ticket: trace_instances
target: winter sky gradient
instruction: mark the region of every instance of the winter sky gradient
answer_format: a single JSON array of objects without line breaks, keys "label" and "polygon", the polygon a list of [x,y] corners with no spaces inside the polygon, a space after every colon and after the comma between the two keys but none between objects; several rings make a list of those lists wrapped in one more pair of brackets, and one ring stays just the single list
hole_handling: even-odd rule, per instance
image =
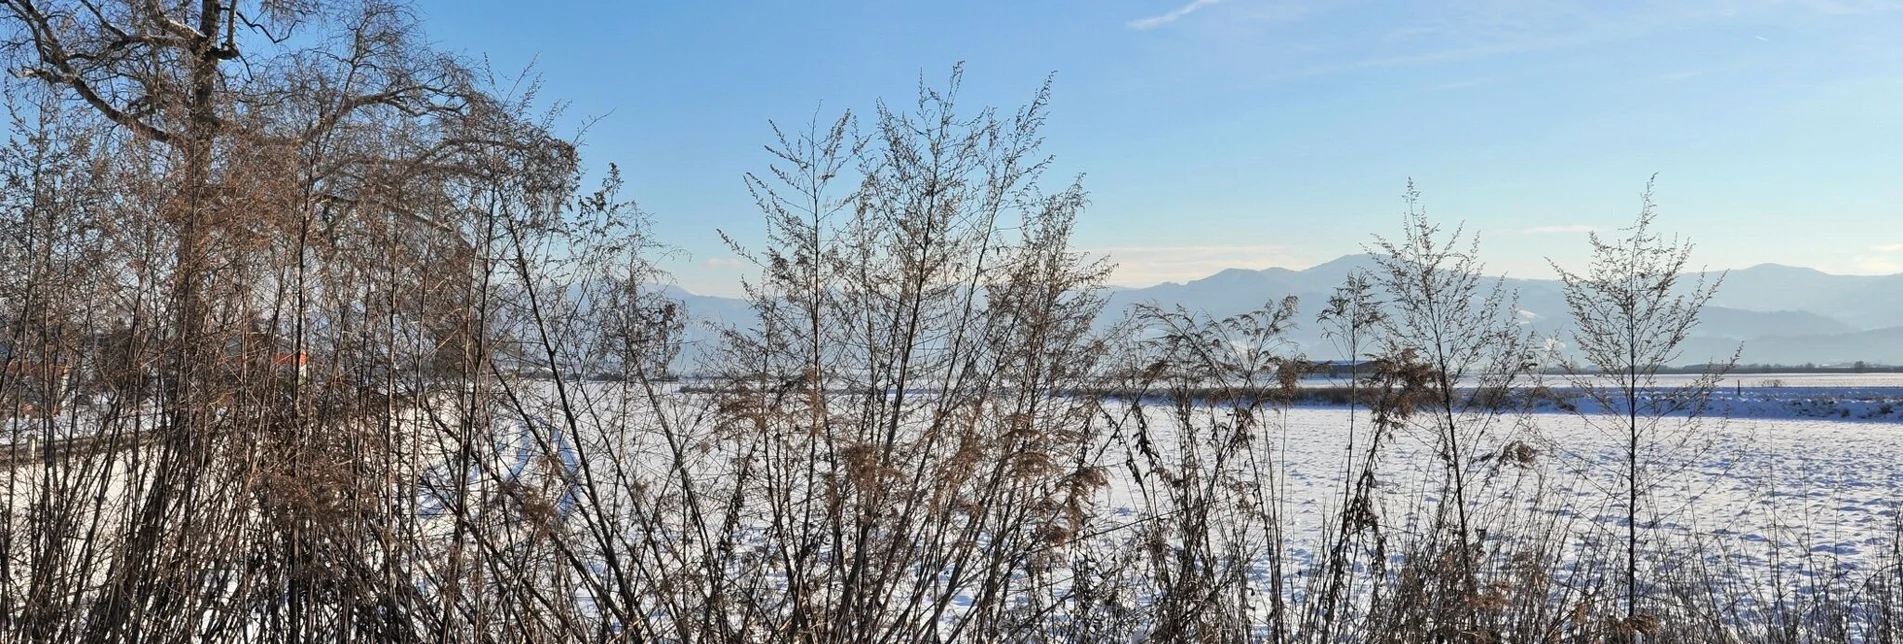
[{"label": "winter sky gradient", "polygon": [[1490,268],[1520,277],[1549,277],[1545,257],[1575,266],[1585,258],[1585,229],[1611,230],[1631,219],[1646,176],[1659,172],[1660,226],[1698,242],[1695,261],[1717,268],[1776,262],[1840,273],[1903,273],[1903,3],[1880,0],[1474,1],[1086,0],[611,2],[506,3],[492,0],[430,0],[421,7],[433,41],[453,51],[486,52],[500,72],[536,66],[545,97],[569,102],[562,122],[572,129],[597,116],[584,135],[591,164],[619,163],[661,238],[682,251],[666,264],[684,287],[708,294],[733,294],[742,269],[713,231],[758,241],[762,226],[740,176],[766,167],[769,118],[790,125],[848,108],[866,114],[877,97],[907,101],[920,78],[940,84],[955,61],[967,61],[965,105],[1016,107],[1055,71],[1055,95],[1045,148],[1058,157],[1051,188],[1082,172],[1093,198],[1076,241],[1119,262],[1118,284],[1191,280],[1227,267],[1306,266],[1359,250],[1372,233],[1395,234],[1405,181],[1418,180],[1431,215],[1477,228]]}]

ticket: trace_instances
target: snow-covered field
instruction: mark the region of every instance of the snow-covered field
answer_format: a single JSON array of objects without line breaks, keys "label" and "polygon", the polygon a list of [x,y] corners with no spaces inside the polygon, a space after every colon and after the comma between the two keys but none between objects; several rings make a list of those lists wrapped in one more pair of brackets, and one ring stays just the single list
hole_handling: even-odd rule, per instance
[{"label": "snow-covered field", "polygon": [[[1893,541],[1899,503],[1903,503],[1903,424],[1799,419],[1735,419],[1727,422],[1705,421],[1710,440],[1684,451],[1684,467],[1663,480],[1647,504],[1656,521],[1641,521],[1642,532],[1659,546],[1691,537],[1726,539],[1767,559],[1775,546],[1783,556],[1828,555],[1850,568],[1863,567]],[[1561,498],[1545,497],[1542,505],[1576,520],[1574,528],[1586,531],[1623,532],[1623,437],[1598,428],[1578,415],[1540,412],[1514,423],[1510,418],[1486,441],[1496,445],[1519,439],[1538,449],[1541,466],[1482,468],[1492,478],[1541,476]],[[1298,528],[1288,539],[1297,555],[1312,551],[1323,523],[1340,505],[1342,464],[1348,450],[1348,409],[1301,407],[1278,413],[1273,422],[1285,516]],[[1426,433],[1399,431],[1380,478],[1389,510],[1399,512],[1421,497],[1432,503],[1437,492],[1430,481],[1440,468]],[[1365,433],[1368,423],[1364,411],[1359,422]],[[1804,562],[1789,560],[1782,564],[1796,568]],[[1125,503],[1118,511],[1135,511]]]},{"label": "snow-covered field", "polygon": [[[1879,419],[1805,418],[1777,400],[1791,391],[1840,396],[1903,396],[1903,390],[1861,381],[1840,381],[1833,387],[1785,387],[1724,389],[1733,407],[1757,401],[1756,417],[1707,420],[1686,448],[1648,450],[1645,458],[1672,471],[1649,492],[1640,517],[1643,548],[1673,566],[1703,564],[1728,578],[1802,594],[1827,582],[1841,587],[1898,562],[1898,506],[1903,497],[1903,423]],[[1614,551],[1625,533],[1622,478],[1624,435],[1593,416],[1548,412],[1499,419],[1475,442],[1477,455],[1519,441],[1536,450],[1529,464],[1489,462],[1475,466],[1474,503],[1487,516],[1538,516],[1561,528],[1578,551]],[[1344,460],[1366,448],[1370,427],[1368,412],[1338,407],[1298,407],[1269,413],[1256,440],[1264,496],[1279,507],[1284,552],[1281,588],[1301,588],[1327,550],[1326,531],[1339,516],[1344,490]],[[500,422],[491,456],[470,473],[475,480],[516,480],[534,468],[576,468],[579,458],[604,458],[604,449],[617,449],[634,469],[666,481],[673,463],[659,435],[629,428],[648,425],[615,411],[630,403],[586,386],[599,411],[584,422],[621,429],[616,436],[568,436],[565,429],[542,420]],[[1442,468],[1430,429],[1396,430],[1378,467],[1380,509],[1390,531],[1416,530],[1403,519],[1426,517],[1440,500]],[[1129,452],[1113,445],[1102,453],[1110,481],[1097,500],[1101,527],[1136,522],[1167,508],[1147,506],[1124,461]],[[453,474],[440,462],[417,478],[417,511],[441,523],[443,495]],[[702,444],[688,468],[714,491],[721,488],[730,459],[718,447]],[[707,410],[697,394],[666,394],[676,427],[695,427]],[[1165,456],[1179,447],[1166,409],[1152,405],[1145,414]],[[1083,547],[1128,549],[1130,532],[1108,531]],[[39,470],[29,465],[13,471],[19,499]],[[555,494],[557,510],[568,512],[573,496]],[[1220,410],[1202,409],[1202,420],[1220,419]],[[1565,569],[1562,574],[1603,575],[1603,571]],[[592,456],[579,455],[577,446],[593,447]],[[1677,428],[1678,419],[1666,419],[1665,428]]]},{"label": "snow-covered field", "polygon": [[[1903,526],[1897,513],[1903,501],[1903,423],[1776,418],[1701,421],[1691,439],[1645,449],[1641,457],[1657,475],[1639,506],[1642,594],[1662,597],[1685,591],[1713,593],[1728,612],[1722,619],[1747,631],[1769,623],[1768,612],[1787,614],[1792,605],[1821,606],[1867,590],[1874,579],[1897,579]],[[1469,468],[1470,500],[1490,565],[1509,566],[1529,546],[1554,559],[1543,568],[1557,582],[1550,600],[1563,606],[1619,587],[1625,540],[1624,437],[1606,418],[1552,412],[1498,418],[1470,453],[1486,454],[1518,441],[1537,449],[1530,462],[1503,463],[1497,457]],[[1355,452],[1365,449],[1370,430],[1368,413],[1337,407],[1295,407],[1265,417],[1268,471],[1260,483],[1280,510],[1280,566],[1259,554],[1249,576],[1259,610],[1267,612],[1271,596],[1279,592],[1290,606],[1303,606],[1317,589],[1343,505],[1351,412],[1356,415]],[[1378,509],[1389,544],[1414,542],[1443,500],[1445,473],[1431,429],[1417,427],[1396,431],[1378,467]],[[1157,512],[1127,474],[1118,473],[1102,500],[1112,521],[1136,523]],[[1091,547],[1108,554],[1137,545],[1112,535]],[[1171,426],[1166,409],[1148,410],[1152,432]],[[1404,556],[1389,550],[1389,571],[1408,565]],[[1684,419],[1665,419],[1660,427],[1670,434]],[[1355,563],[1355,575],[1369,572],[1364,563]]]}]

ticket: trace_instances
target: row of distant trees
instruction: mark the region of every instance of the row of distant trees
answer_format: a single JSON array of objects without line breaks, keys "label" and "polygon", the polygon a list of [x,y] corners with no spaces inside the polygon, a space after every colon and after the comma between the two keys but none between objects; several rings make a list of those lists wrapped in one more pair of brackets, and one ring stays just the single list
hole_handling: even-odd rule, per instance
[{"label": "row of distant trees", "polygon": [[1847,365],[1839,364],[1835,365],[1810,363],[1798,365],[1764,364],[1755,363],[1739,364],[1733,368],[1733,372],[1744,373],[1877,373],[1891,371],[1903,371],[1903,366],[1875,364],[1860,360]]},{"label": "row of distant trees", "polygon": [[[687,641],[920,642],[963,641],[1801,641],[1845,635],[1897,641],[1896,576],[1843,581],[1847,592],[1756,614],[1720,599],[1743,587],[1717,569],[1689,578],[1642,529],[1670,511],[1647,502],[1685,453],[1716,448],[1698,418],[1718,369],[1665,397],[1654,382],[1717,284],[1678,288],[1690,247],[1655,235],[1650,201],[1620,239],[1595,239],[1589,271],[1563,274],[1583,361],[1615,378],[1581,382],[1607,412],[1589,422],[1619,448],[1613,464],[1543,437],[1523,408],[1479,395],[1531,379],[1547,364],[1467,236],[1431,221],[1410,185],[1402,234],[1376,242],[1380,270],[1351,276],[1316,321],[1297,319],[1292,299],[1234,318],[1141,307],[1110,332],[1094,331],[1109,265],[1069,246],[1087,195],[1079,181],[1046,184],[1046,86],[1016,111],[959,109],[959,74],[903,103],[775,131],[771,167],[745,181],[764,214],[765,236],[729,239],[760,271],[745,285],[755,319],[721,331],[698,371],[716,376],[699,394],[673,385],[688,313],[659,293],[655,240],[614,173],[585,189],[575,144],[553,134],[532,82],[498,79],[478,64],[430,49],[402,2],[6,0],[9,142],[0,153],[0,309],[7,444],[0,537],[0,632],[20,641]],[[1369,368],[1357,375],[1336,497],[1318,543],[1296,544],[1277,432],[1286,431],[1276,398],[1242,393],[1295,386],[1288,328],[1319,323]],[[1550,486],[1574,476],[1608,476],[1622,531],[1558,519]],[[78,374],[86,387],[49,387],[52,373]],[[1080,394],[1079,383],[1108,383],[1123,396]]]}]

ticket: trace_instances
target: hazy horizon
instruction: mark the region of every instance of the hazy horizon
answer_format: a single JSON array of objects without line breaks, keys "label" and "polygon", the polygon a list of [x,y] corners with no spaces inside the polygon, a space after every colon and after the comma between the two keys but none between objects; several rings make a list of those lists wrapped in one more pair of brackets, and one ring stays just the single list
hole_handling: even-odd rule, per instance
[{"label": "hazy horizon", "polygon": [[[1299,266],[1279,265],[1254,268],[1239,266],[1220,269],[1207,275],[1181,280],[1166,280],[1140,284],[1123,283],[1112,280],[1110,284],[1117,287],[1142,288],[1169,283],[1179,284],[1201,280],[1229,270],[1261,271],[1279,268],[1295,271],[1302,271],[1343,259],[1369,253],[1359,252],[1342,255],[1329,260]],[[1833,276],[1859,276],[1882,277],[1897,275],[1903,275],[1903,271],[1872,273],[1836,273],[1816,267],[1787,264],[1775,262],[1762,262],[1755,264],[1740,266],[1704,266],[1703,271],[1710,272],[1737,271],[1770,267],[1810,270]],[[1557,279],[1549,266],[1544,275],[1534,274],[1515,274],[1489,270],[1488,275],[1504,275],[1518,279]]]},{"label": "hazy horizon", "polygon": [[[1274,269],[1283,269],[1293,271],[1304,271],[1333,262],[1369,253],[1358,251],[1322,261],[1297,266],[1287,265],[1274,265],[1255,267],[1237,266],[1215,269],[1209,273],[1184,279],[1170,279],[1140,283],[1123,281],[1113,278],[1106,283],[1109,287],[1129,289],[1141,289],[1170,284],[1185,284],[1209,278],[1226,271],[1238,270],[1259,272]],[[1833,276],[1855,276],[1882,277],[1903,275],[1903,271],[1884,273],[1835,273],[1814,267],[1785,264],[1774,262],[1764,262],[1745,266],[1705,266],[1707,272],[1736,271],[1769,267],[1776,267],[1815,271]],[[1528,274],[1492,270],[1490,266],[1486,273],[1491,276],[1504,276],[1516,279],[1552,280],[1557,279],[1549,266],[1544,273]],[[704,292],[680,283],[675,286],[695,295],[722,297],[739,297],[736,280],[734,292]],[[1114,263],[1114,256],[1105,256]]]}]

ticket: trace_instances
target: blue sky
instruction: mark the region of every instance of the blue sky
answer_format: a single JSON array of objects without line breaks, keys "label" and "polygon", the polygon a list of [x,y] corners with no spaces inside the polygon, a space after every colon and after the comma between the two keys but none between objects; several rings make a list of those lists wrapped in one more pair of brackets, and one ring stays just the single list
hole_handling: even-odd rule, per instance
[{"label": "blue sky", "polygon": [[966,62],[965,106],[1017,107],[1053,72],[1056,86],[1045,149],[1057,158],[1052,183],[1081,172],[1092,197],[1075,242],[1120,264],[1114,283],[1137,285],[1194,279],[1224,268],[1304,267],[1360,250],[1373,233],[1396,233],[1405,182],[1418,180],[1431,216],[1477,229],[1489,268],[1519,277],[1549,277],[1545,257],[1576,267],[1584,261],[1585,229],[1609,231],[1631,220],[1646,177],[1659,173],[1660,226],[1696,241],[1695,262],[1723,269],[1772,262],[1846,273],[1903,273],[1903,0],[1681,0],[1670,2],[1527,0],[1315,1],[1241,0],[794,1],[550,3],[426,0],[418,8],[430,38],[442,49],[486,56],[501,71],[535,68],[547,99],[565,101],[568,128],[597,116],[583,137],[591,164],[619,163],[661,238],[682,251],[666,264],[683,286],[702,293],[734,294],[742,270],[714,231],[757,243],[764,231],[740,177],[768,165],[769,120],[792,124],[843,109],[866,112],[877,98],[909,99],[920,78],[941,82],[955,62]]}]

